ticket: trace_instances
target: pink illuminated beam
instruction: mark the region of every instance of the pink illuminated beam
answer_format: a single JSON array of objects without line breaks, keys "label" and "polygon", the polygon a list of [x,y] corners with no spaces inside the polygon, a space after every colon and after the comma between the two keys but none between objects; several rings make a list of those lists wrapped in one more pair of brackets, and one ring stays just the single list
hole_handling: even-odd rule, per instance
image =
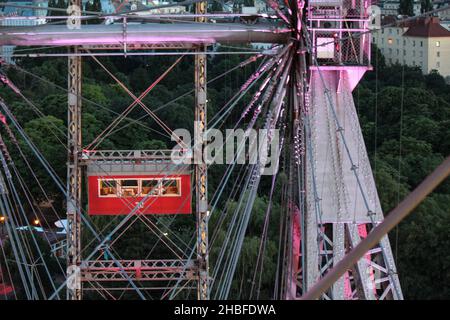
[{"label": "pink illuminated beam", "polygon": [[154,44],[202,44],[255,42],[260,43],[287,43],[289,36],[288,29],[281,29],[270,26],[262,26],[254,27],[236,24],[225,25],[221,24],[206,24],[202,25],[178,23],[166,24],[131,24],[124,26],[120,24],[106,25],[82,25],[80,29],[70,29],[65,25],[46,25],[27,27],[0,27],[0,45],[19,45],[23,46],[46,45],[68,45],[72,46],[95,45]]}]

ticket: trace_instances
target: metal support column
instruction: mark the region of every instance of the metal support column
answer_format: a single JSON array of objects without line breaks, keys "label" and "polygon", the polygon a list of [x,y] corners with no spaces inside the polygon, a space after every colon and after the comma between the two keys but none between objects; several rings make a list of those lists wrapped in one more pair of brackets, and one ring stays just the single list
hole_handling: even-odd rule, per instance
[{"label": "metal support column", "polygon": [[[202,142],[198,147],[198,154],[201,157],[196,159],[195,170],[196,198],[197,245],[198,280],[197,295],[199,300],[209,300],[209,280],[208,241],[208,209],[207,186],[207,165],[202,159],[203,151],[206,145],[206,141],[203,141],[203,136],[207,129],[207,96],[206,92],[207,88],[206,71],[207,63],[206,58],[206,54],[197,54],[195,57],[195,123],[196,137],[200,138]],[[206,14],[207,8],[207,2],[201,2],[196,4],[196,14]],[[206,22],[206,17],[198,17],[196,22]],[[202,46],[197,49],[200,52],[205,52],[207,46]]]},{"label": "metal support column", "polygon": [[[81,198],[81,168],[78,161],[78,154],[81,150],[81,56],[72,56],[68,58],[68,153],[67,176],[67,247],[67,300],[81,300],[82,296],[80,267],[81,259],[80,253],[81,249],[80,236],[81,238],[81,219],[79,210]],[[70,5],[79,5],[81,0],[72,0]],[[76,53],[78,48],[73,46],[72,50]]]},{"label": "metal support column", "polygon": [[[366,300],[375,300],[376,298],[374,292],[374,286],[371,282],[376,280],[371,278],[370,266],[366,258],[362,257],[356,264],[356,270],[358,274],[359,284],[363,292],[361,296]],[[348,232],[350,243],[353,249],[355,247],[361,242],[361,238],[358,232],[358,228],[357,224],[351,223],[346,224]],[[334,264],[336,266],[341,259],[339,261],[335,261]]]},{"label": "metal support column", "polygon": [[[333,265],[339,262],[345,255],[345,225],[342,223],[334,223],[333,226]],[[344,292],[345,282],[345,276],[342,276],[339,280],[334,283],[332,289],[332,296],[333,300],[344,300],[345,298]]]}]

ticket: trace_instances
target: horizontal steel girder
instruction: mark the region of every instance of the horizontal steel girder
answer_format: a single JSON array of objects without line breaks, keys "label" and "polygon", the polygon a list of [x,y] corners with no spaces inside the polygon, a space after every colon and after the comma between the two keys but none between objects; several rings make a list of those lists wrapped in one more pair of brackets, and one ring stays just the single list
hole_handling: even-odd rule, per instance
[{"label": "horizontal steel girder", "polygon": [[163,281],[184,280],[186,281],[194,279],[195,267],[192,261],[184,260],[171,260],[120,260],[120,264],[123,268],[121,273],[115,261],[109,260],[84,261],[81,268],[82,282],[91,281],[100,282],[109,281],[128,281],[125,274],[133,280],[140,281],[155,281],[153,280]]},{"label": "horizontal steel girder", "polygon": [[172,162],[176,160],[180,161],[186,159],[191,159],[192,155],[186,149],[185,153],[181,153],[181,151],[173,150],[84,150],[79,159],[82,163],[99,162],[107,163],[112,161],[133,162],[138,162],[142,161],[149,162]]},{"label": "horizontal steel girder", "polygon": [[67,25],[44,25],[28,27],[0,27],[0,45],[42,46],[53,45],[58,46],[109,45],[129,45],[163,44],[202,44],[206,45],[218,43],[284,43],[288,41],[289,35],[286,29],[281,30],[274,26],[264,25],[249,26],[236,23],[224,24],[193,24],[181,23],[165,24],[149,23],[147,24],[132,24],[124,25],[120,24],[102,25],[83,25],[78,29],[69,29]]}]

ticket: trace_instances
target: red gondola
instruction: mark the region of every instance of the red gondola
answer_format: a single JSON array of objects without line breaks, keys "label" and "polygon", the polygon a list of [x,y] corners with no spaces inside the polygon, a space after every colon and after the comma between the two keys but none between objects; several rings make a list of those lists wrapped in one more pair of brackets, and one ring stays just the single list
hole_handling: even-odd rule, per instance
[{"label": "red gondola", "polygon": [[[106,160],[103,156],[102,161],[90,161],[87,166],[88,184],[88,214],[93,215],[126,215],[133,211],[135,207],[140,206],[134,211],[138,214],[191,214],[191,177],[188,165],[177,165],[166,159],[140,159],[136,161],[128,162],[118,161],[112,158]],[[92,155],[88,155],[87,159],[92,160],[96,158]],[[145,199],[140,205],[138,203]]]}]

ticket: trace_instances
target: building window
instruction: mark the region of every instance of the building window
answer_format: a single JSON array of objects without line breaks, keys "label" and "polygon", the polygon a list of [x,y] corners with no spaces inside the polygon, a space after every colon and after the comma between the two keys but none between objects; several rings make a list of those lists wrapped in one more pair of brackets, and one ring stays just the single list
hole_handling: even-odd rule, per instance
[{"label": "building window", "polygon": [[398,39],[396,39],[396,44],[399,45],[400,44],[400,40]]},{"label": "building window", "polygon": [[415,47],[416,42],[417,41],[413,40],[413,47]]},{"label": "building window", "polygon": [[392,55],[392,48],[389,48],[389,54]]},{"label": "building window", "polygon": [[406,45],[406,40],[404,39],[403,41],[403,45]]},{"label": "building window", "polygon": [[438,57],[440,57],[440,52],[438,50],[436,53],[437,58]]},{"label": "building window", "polygon": [[423,41],[420,41],[420,46],[423,47]]},{"label": "building window", "polygon": [[382,44],[384,44],[384,38],[382,38],[381,41]]},{"label": "building window", "polygon": [[396,54],[399,55],[399,49],[396,49]]},{"label": "building window", "polygon": [[440,41],[436,41],[436,47],[440,47]]},{"label": "building window", "polygon": [[440,64],[439,60],[436,64],[436,67],[439,68],[440,68]]},{"label": "building window", "polygon": [[419,53],[420,58],[421,57],[423,57],[423,52],[421,50]]},{"label": "building window", "polygon": [[415,51],[413,51],[413,57],[415,57]]},{"label": "building window", "polygon": [[403,53],[403,55],[406,56],[406,50],[404,48]]},{"label": "building window", "polygon": [[397,29],[397,35],[399,35],[399,29]]},{"label": "building window", "polygon": [[393,39],[391,38],[388,39],[388,44],[392,44],[393,43]]}]

